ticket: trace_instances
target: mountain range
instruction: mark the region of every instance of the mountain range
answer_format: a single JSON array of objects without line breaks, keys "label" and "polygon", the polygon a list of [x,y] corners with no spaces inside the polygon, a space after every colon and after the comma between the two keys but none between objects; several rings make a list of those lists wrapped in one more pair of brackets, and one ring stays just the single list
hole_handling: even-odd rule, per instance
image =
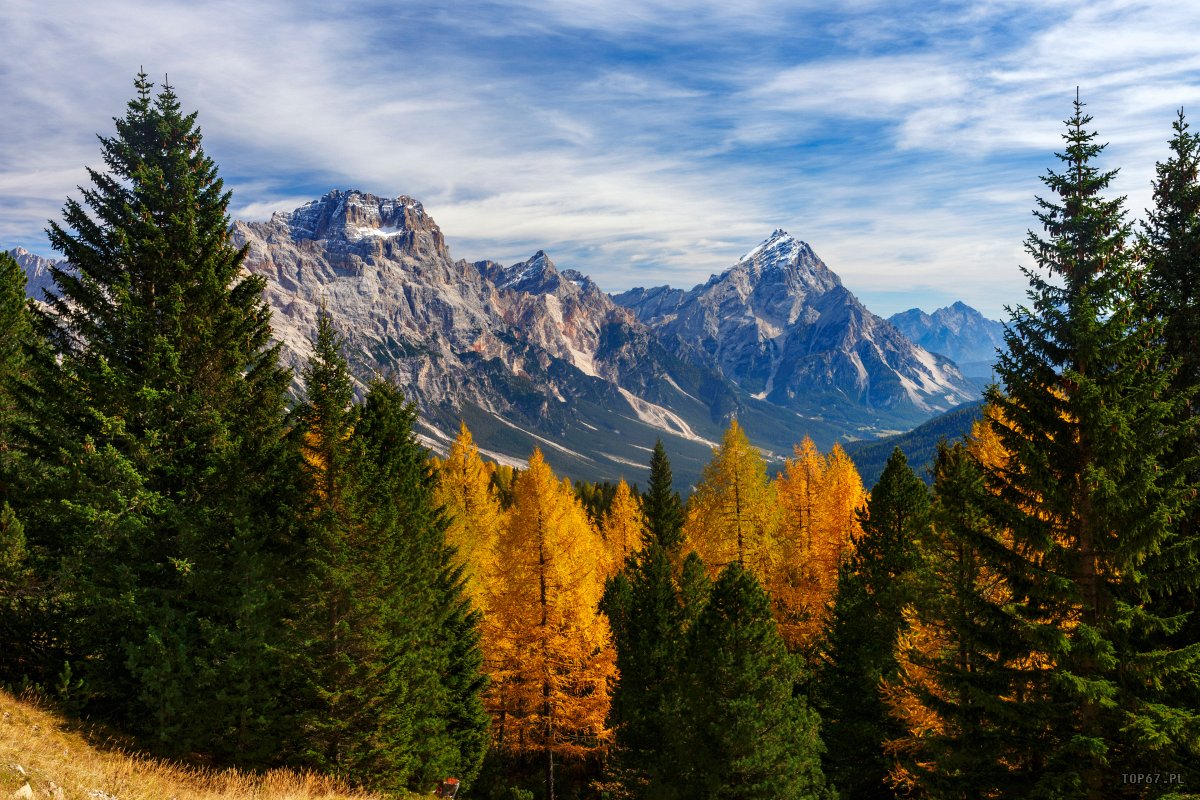
[{"label": "mountain range", "polygon": [[[695,481],[730,419],[736,417],[770,461],[781,462],[805,434],[825,449],[838,440],[868,439],[905,430],[979,395],[979,387],[948,357],[923,347],[893,323],[869,312],[807,245],[780,230],[706,283],[686,290],[663,286],[608,295],[583,273],[558,267],[543,250],[516,264],[452,259],[440,229],[418,201],[410,197],[382,198],[352,190],[338,190],[265,222],[233,222],[233,239],[247,250],[245,269],[265,277],[275,332],[297,376],[308,357],[322,307],[345,338],[347,357],[360,388],[375,374],[393,378],[422,409],[421,436],[434,450],[444,451],[464,421],[486,455],[519,467],[536,445],[561,474],[583,479],[643,479],[655,438],[664,439],[681,488]],[[14,251],[30,277],[29,294],[40,296],[50,262],[22,251]]]},{"label": "mountain range", "polygon": [[980,312],[959,301],[928,314],[916,307],[889,317],[889,322],[907,337],[925,349],[947,356],[958,364],[964,375],[972,378],[989,380],[999,352],[1006,350],[1003,323],[985,318]]}]

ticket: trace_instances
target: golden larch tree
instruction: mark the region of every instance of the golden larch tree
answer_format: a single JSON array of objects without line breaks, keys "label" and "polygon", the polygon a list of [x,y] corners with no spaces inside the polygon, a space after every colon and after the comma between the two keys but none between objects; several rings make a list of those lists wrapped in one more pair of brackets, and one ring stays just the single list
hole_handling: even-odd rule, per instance
[{"label": "golden larch tree", "polygon": [[493,718],[493,743],[501,751],[543,757],[549,797],[553,797],[555,760],[586,757],[605,750],[613,734],[606,724],[610,701],[610,687],[616,678],[615,656],[607,618],[598,611],[609,559],[599,532],[590,524],[568,481],[557,480],[539,450],[535,450],[513,486],[513,502],[499,537],[493,571],[488,587],[488,614],[484,622],[486,655],[491,682],[485,698]]},{"label": "golden larch tree", "polygon": [[713,458],[704,468],[701,480],[688,502],[684,534],[687,548],[695,551],[715,574],[728,564],[736,562],[751,570],[760,581],[767,581],[775,558],[776,514],[775,488],[768,479],[765,461],[758,449],[751,445],[743,429],[734,419],[724,435],[720,447],[714,448]]},{"label": "golden larch tree", "polygon": [[434,499],[445,508],[449,521],[446,536],[447,542],[456,548],[458,561],[463,567],[468,589],[476,606],[486,613],[486,583],[493,570],[497,540],[504,516],[492,478],[492,469],[480,456],[466,425],[462,422],[458,436],[453,442],[445,460],[438,463],[438,481]]},{"label": "golden larch tree", "polygon": [[835,591],[839,566],[852,550],[853,536],[862,533],[855,511],[866,502],[866,493],[856,467],[840,446],[835,445],[829,456],[823,456],[809,437],[805,437],[775,482],[779,501],[778,556],[767,584],[783,636],[791,649],[804,648],[812,644],[821,630],[824,612]]},{"label": "golden larch tree", "polygon": [[868,495],[856,466],[840,445],[835,443],[827,456],[822,480],[823,492],[823,510],[814,543],[813,559],[818,565],[823,582],[831,599],[839,565],[851,554],[854,538],[862,533],[858,512],[867,503]]},{"label": "golden larch tree", "polygon": [[601,532],[610,560],[609,573],[613,574],[621,569],[628,557],[641,549],[643,534],[646,522],[640,501],[623,478],[619,482],[609,509],[602,519]]}]

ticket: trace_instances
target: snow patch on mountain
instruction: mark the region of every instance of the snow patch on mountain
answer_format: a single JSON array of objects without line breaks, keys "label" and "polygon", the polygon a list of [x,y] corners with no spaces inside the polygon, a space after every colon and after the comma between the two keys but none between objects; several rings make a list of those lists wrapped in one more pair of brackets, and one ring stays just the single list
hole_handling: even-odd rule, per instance
[{"label": "snow patch on mountain", "polygon": [[667,383],[682,395],[697,402],[701,402],[696,397],[686,391],[672,378],[670,374],[666,374],[663,376],[666,383]]},{"label": "snow patch on mountain", "polygon": [[619,391],[629,404],[639,420],[651,426],[680,437],[705,444],[717,448],[717,443],[697,435],[689,425],[677,414],[663,407],[640,398],[623,388],[618,387]]},{"label": "snow patch on mountain", "polygon": [[616,463],[633,467],[640,469],[644,469],[645,465],[639,462],[601,451],[599,454]]},{"label": "snow patch on mountain", "polygon": [[492,417],[503,424],[520,432],[560,452],[588,462],[595,461],[592,458],[585,456],[558,443],[547,438],[538,435],[515,424],[498,414],[493,413]]}]

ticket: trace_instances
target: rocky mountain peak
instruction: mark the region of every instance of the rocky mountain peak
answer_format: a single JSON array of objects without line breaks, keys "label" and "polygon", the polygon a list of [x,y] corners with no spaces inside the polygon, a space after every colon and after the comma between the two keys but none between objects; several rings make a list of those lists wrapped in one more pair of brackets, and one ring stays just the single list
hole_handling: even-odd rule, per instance
[{"label": "rocky mountain peak", "polygon": [[686,293],[666,288],[633,290],[614,297],[643,321],[685,346],[697,349],[705,360],[753,396],[795,409],[799,414],[811,413],[813,397],[825,393],[875,411],[908,408],[924,413],[940,410],[972,398],[974,390],[950,361],[921,350],[864,307],[807,244],[778,229],[731,268]]},{"label": "rocky mountain peak", "polygon": [[768,265],[784,264],[792,260],[801,248],[807,248],[806,244],[797,240],[782,229],[775,229],[769,237],[739,259],[737,263],[756,263]]},{"label": "rocky mountain peak", "polygon": [[542,294],[553,293],[562,285],[564,277],[544,250],[538,250],[534,255],[525,261],[519,262],[506,267],[492,262],[481,262],[476,265],[484,276],[499,289],[506,289],[531,294]]},{"label": "rocky mountain peak", "polygon": [[916,307],[894,315],[888,320],[907,337],[926,349],[950,357],[963,368],[964,374],[977,378],[989,378],[999,350],[1005,350],[1003,323],[985,318],[979,311],[961,301],[957,301],[951,305],[937,309],[931,315]]},{"label": "rocky mountain peak", "polygon": [[716,276],[713,280],[719,280],[727,276],[743,274],[747,287],[781,284],[785,291],[807,293],[814,292],[823,293],[841,285],[840,278],[824,264],[807,243],[795,238],[782,229],[776,229],[769,237],[739,259],[732,269],[721,276]]},{"label": "rocky mountain peak", "polygon": [[383,253],[449,257],[442,233],[431,217],[427,215],[420,202],[410,197],[383,198],[356,190],[334,190],[290,212],[278,212],[272,216],[271,224],[285,227],[292,241],[323,242],[329,250],[382,254]]},{"label": "rocky mountain peak", "polygon": [[44,292],[54,288],[53,278],[50,269],[54,266],[65,266],[65,262],[45,258],[34,254],[22,247],[14,247],[7,252],[14,259],[24,272],[26,277],[26,285],[25,290],[27,296],[39,300],[44,297]]}]

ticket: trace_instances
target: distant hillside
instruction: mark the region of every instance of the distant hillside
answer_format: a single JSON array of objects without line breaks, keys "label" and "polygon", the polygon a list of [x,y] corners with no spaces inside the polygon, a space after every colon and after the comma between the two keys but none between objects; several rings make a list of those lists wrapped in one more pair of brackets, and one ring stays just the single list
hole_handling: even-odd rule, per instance
[{"label": "distant hillside", "polygon": [[263,775],[237,771],[187,767],[131,753],[107,740],[99,747],[66,720],[0,690],[0,797],[59,798],[66,800],[84,798],[122,800],[231,800],[250,797],[260,800],[383,800],[381,795],[348,790],[331,777],[275,769]]},{"label": "distant hillside", "polygon": [[936,457],[937,445],[943,439],[952,441],[970,433],[972,424],[980,417],[982,402],[978,401],[961,405],[927,422],[908,432],[885,438],[847,443],[844,448],[856,465],[865,485],[869,488],[874,486],[882,472],[895,446],[900,446],[913,470],[928,483],[932,482],[931,471]]}]

